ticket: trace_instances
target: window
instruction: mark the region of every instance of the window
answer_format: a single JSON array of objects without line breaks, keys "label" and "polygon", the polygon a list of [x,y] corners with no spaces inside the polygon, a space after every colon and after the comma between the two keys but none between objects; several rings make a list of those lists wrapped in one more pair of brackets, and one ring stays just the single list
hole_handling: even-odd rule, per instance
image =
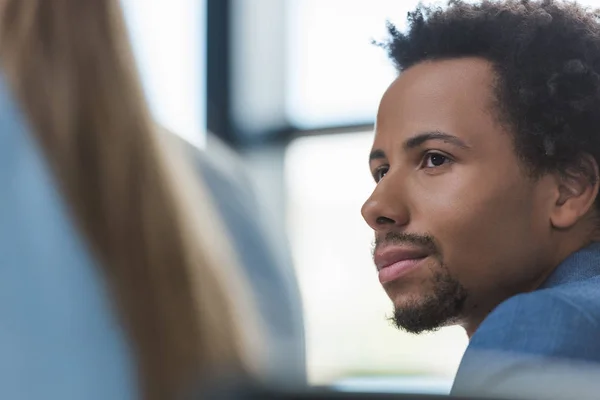
[{"label": "window", "polygon": [[[445,328],[436,333],[416,336],[397,331],[385,319],[391,312],[391,303],[379,284],[370,253],[372,232],[360,216],[360,207],[374,187],[367,165],[367,157],[371,143],[371,133],[325,134],[325,127],[340,131],[373,122],[380,97],[396,75],[384,51],[370,42],[386,37],[385,21],[390,20],[402,31],[406,26],[406,14],[417,6],[419,0],[232,0],[230,4],[234,12],[232,46],[226,54],[237,54],[232,63],[221,66],[221,70],[235,71],[230,95],[235,98],[232,115],[239,118],[237,130],[263,134],[264,143],[282,133],[284,141],[291,129],[297,137],[311,131],[309,136],[293,140],[285,150],[285,190],[287,202],[285,211],[273,194],[280,190],[280,141],[264,152],[255,151],[253,161],[262,170],[275,171],[260,189],[274,221],[279,222],[285,212],[289,239],[304,303],[306,330],[308,375],[312,383],[377,390],[421,391],[444,392],[449,388],[468,340],[461,327]],[[584,0],[585,5],[600,6],[600,0]],[[258,140],[253,142],[258,148],[262,143]]]},{"label": "window", "polygon": [[384,51],[371,43],[372,39],[379,40],[385,37],[387,19],[403,27],[406,13],[418,4],[419,0],[325,0],[288,0],[287,89],[287,113],[292,125],[304,129],[320,128],[325,126],[362,124],[372,122],[379,98],[395,76],[395,72]]},{"label": "window", "polygon": [[205,137],[205,57],[204,53],[205,39],[205,0],[121,0],[139,70],[151,110],[158,121],[173,132],[178,134],[194,144],[203,146]]},{"label": "window", "polygon": [[[371,256],[372,231],[362,219],[360,208],[375,186],[366,163],[372,139],[371,132],[310,136],[294,140],[288,147],[285,157],[288,231],[305,309],[308,375],[312,384],[336,384],[340,387],[413,392],[448,392],[468,339],[461,328],[446,328],[436,333],[416,336],[397,331],[387,320],[393,306],[379,284]],[[403,29],[406,13],[418,5],[418,0],[402,2],[395,0],[290,0],[288,12],[288,59],[287,114],[293,125],[307,130],[373,122],[379,99],[396,74],[384,51],[371,44],[371,40],[384,38],[386,19]]]},{"label": "window", "polygon": [[[379,381],[370,390],[397,389],[407,391],[448,391],[468,340],[462,328],[446,328],[436,333],[416,336],[403,333],[392,327],[385,317],[392,311],[390,302],[378,281],[370,251],[373,233],[361,217],[360,207],[375,186],[366,163],[372,139],[372,133],[353,133],[300,138],[289,144],[285,158],[289,236],[305,309],[308,374],[312,383],[323,384],[334,383],[345,378],[346,385],[359,382],[355,378],[375,375]],[[422,377],[430,378],[426,384]]]}]

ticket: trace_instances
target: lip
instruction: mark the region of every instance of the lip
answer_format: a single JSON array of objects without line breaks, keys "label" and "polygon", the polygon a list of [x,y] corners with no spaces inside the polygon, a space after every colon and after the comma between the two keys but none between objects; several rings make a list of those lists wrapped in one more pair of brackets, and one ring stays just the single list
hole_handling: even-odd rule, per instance
[{"label": "lip", "polygon": [[374,255],[375,264],[379,273],[379,279],[382,284],[395,280],[408,273],[418,267],[424,259],[428,257],[428,253],[421,249],[408,247],[394,246],[390,246],[376,251]]}]

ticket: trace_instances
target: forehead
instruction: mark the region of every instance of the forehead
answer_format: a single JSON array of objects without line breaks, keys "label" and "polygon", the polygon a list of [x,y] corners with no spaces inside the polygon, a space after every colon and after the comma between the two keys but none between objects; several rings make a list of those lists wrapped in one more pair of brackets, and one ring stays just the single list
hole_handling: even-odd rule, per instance
[{"label": "forehead", "polygon": [[497,122],[493,108],[494,96],[493,92],[494,74],[491,64],[482,59],[472,58],[464,58],[421,63],[403,72],[388,88],[381,101],[377,117],[375,143],[374,147],[385,148],[391,141],[402,140],[421,132],[434,131],[446,132],[459,137],[472,145],[482,142],[487,142],[500,138],[494,138],[502,129]]}]

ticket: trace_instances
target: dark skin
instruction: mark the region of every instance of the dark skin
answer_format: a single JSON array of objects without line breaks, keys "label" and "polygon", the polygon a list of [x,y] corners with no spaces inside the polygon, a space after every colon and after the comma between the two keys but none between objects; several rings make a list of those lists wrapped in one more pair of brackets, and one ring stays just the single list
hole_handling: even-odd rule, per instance
[{"label": "dark skin", "polygon": [[[488,313],[502,301],[515,294],[535,290],[567,256],[593,241],[597,224],[594,200],[598,192],[598,182],[592,183],[581,174],[575,173],[568,177],[557,173],[548,173],[534,179],[516,155],[511,130],[500,123],[494,105],[493,81],[495,76],[490,63],[483,59],[464,58],[421,63],[403,72],[391,85],[383,96],[378,113],[370,169],[378,184],[362,209],[362,214],[375,233],[379,249],[389,246],[419,247],[419,243],[388,243],[385,238],[390,232],[429,236],[434,240],[438,255],[425,258],[415,269],[383,286],[398,312],[417,311],[435,291],[438,280],[435,275],[445,274],[460,283],[468,293],[459,309],[450,309],[436,321],[437,326],[427,326],[425,330],[459,323],[471,336]],[[435,302],[451,301],[442,295]],[[597,164],[591,159],[591,166],[597,172]]]}]

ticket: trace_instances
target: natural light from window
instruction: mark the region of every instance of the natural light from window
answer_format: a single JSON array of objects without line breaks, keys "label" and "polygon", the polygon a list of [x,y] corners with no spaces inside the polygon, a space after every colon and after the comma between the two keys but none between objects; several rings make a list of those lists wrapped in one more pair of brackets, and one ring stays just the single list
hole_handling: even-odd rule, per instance
[{"label": "natural light from window", "polygon": [[384,51],[371,43],[371,39],[380,40],[385,38],[387,19],[404,28],[406,14],[418,4],[420,0],[289,0],[288,21],[288,81],[287,110],[289,118],[295,126],[306,129],[331,125],[346,125],[371,122],[375,113],[379,98],[396,74]]},{"label": "natural light from window", "polygon": [[206,125],[205,120],[206,97],[205,78],[205,32],[206,0],[121,0],[133,45],[137,63],[151,110],[158,122],[190,142],[198,146],[204,146]]},{"label": "natural light from window", "polygon": [[361,217],[360,208],[375,186],[366,163],[372,139],[372,133],[356,133],[302,138],[295,141],[289,146],[286,157],[286,176],[288,199],[288,226],[296,270],[304,301],[307,338],[307,356],[309,377],[313,383],[332,383],[344,378],[375,377],[393,377],[400,385],[402,376],[423,377],[444,379],[449,387],[467,343],[466,335],[461,328],[446,328],[436,333],[417,336],[400,332],[391,326],[386,318],[392,311],[391,303],[379,284],[370,253],[373,233]]}]

